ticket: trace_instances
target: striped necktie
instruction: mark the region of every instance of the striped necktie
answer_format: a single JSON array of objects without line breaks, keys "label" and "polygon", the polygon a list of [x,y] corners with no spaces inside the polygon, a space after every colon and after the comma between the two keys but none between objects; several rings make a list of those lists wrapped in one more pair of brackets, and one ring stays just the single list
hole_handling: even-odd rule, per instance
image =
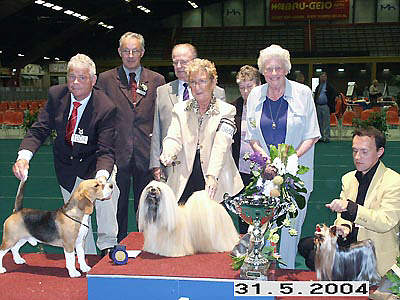
[{"label": "striped necktie", "polygon": [[75,125],[76,127],[78,107],[82,106],[80,105],[82,104],[76,101],[74,102],[73,103],[73,107],[74,106],[70,117],[67,124],[66,130],[66,134],[65,138],[66,142],[72,145],[72,141],[71,140],[73,132],[74,134]]}]

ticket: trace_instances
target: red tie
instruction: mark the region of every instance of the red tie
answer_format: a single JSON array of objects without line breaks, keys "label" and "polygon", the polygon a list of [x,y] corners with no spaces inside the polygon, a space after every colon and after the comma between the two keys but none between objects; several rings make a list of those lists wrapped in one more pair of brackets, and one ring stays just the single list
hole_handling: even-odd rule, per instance
[{"label": "red tie", "polygon": [[77,110],[80,105],[82,104],[76,101],[72,103],[74,106],[70,117],[67,124],[66,131],[66,137],[65,135],[66,142],[72,145],[71,139],[74,132],[75,127],[77,119]]},{"label": "red tie", "polygon": [[130,77],[129,84],[131,89],[132,97],[132,101],[135,106],[136,104],[136,99],[137,95],[136,91],[137,87],[137,83],[135,79],[136,75],[133,71],[132,73],[129,73],[129,79]]}]

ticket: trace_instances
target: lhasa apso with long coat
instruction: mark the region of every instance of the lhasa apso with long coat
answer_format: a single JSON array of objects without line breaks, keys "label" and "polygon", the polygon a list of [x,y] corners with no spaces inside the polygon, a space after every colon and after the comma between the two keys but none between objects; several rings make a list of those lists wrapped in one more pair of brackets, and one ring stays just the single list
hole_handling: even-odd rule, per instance
[{"label": "lhasa apso with long coat", "polygon": [[316,248],[315,257],[315,269],[318,280],[341,281],[369,281],[371,285],[375,285],[379,283],[380,277],[377,271],[377,267],[375,249],[373,241],[369,239],[353,243],[348,247],[339,247],[337,243],[336,226],[327,227],[324,223],[324,225],[317,225],[314,240],[314,244]]},{"label": "lhasa apso with long coat", "polygon": [[170,257],[176,257],[190,255],[201,252],[220,252],[231,251],[235,245],[239,241],[239,237],[231,218],[223,206],[215,201],[211,200],[206,191],[200,191],[193,193],[184,206],[178,206],[178,202],[174,193],[168,185],[162,182],[152,181],[146,186],[141,195],[138,212],[139,216],[138,221],[139,232],[143,232],[144,238],[144,243],[143,250],[152,253]]}]

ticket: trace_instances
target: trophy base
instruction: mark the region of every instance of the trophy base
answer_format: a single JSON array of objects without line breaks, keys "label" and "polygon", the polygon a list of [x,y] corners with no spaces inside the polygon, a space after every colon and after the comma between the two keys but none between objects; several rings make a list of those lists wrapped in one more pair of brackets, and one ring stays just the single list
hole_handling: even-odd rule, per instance
[{"label": "trophy base", "polygon": [[272,279],[269,273],[270,264],[271,263],[267,261],[266,263],[260,263],[256,265],[246,262],[244,262],[240,270],[240,277],[241,279],[250,280],[262,280],[267,281]]}]

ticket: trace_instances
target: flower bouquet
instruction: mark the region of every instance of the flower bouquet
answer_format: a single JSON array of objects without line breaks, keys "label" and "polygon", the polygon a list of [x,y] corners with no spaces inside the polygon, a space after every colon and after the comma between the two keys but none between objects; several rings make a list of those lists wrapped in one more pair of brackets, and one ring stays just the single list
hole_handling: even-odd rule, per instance
[{"label": "flower bouquet", "polygon": [[[274,261],[285,264],[275,252],[275,246],[279,240],[278,230],[283,227],[292,227],[288,233],[292,235],[297,235],[296,231],[293,227],[293,219],[297,217],[298,211],[304,208],[306,203],[303,193],[307,192],[304,184],[298,176],[307,172],[310,168],[298,165],[298,156],[293,146],[285,144],[279,144],[278,147],[270,145],[270,158],[264,157],[259,153],[245,153],[244,160],[250,160],[250,166],[252,174],[252,180],[245,188],[241,194],[235,197],[225,197],[225,201],[230,209],[239,215],[247,223],[253,225],[252,233],[255,240],[259,243],[256,256],[261,257],[269,262]],[[247,254],[236,257],[232,257],[233,261],[232,267],[236,270],[242,267],[243,263],[253,255],[253,249],[248,249]],[[249,248],[256,246],[257,242],[253,242]],[[256,235],[261,236],[261,238],[255,238]],[[243,276],[244,279],[249,276]]]}]

